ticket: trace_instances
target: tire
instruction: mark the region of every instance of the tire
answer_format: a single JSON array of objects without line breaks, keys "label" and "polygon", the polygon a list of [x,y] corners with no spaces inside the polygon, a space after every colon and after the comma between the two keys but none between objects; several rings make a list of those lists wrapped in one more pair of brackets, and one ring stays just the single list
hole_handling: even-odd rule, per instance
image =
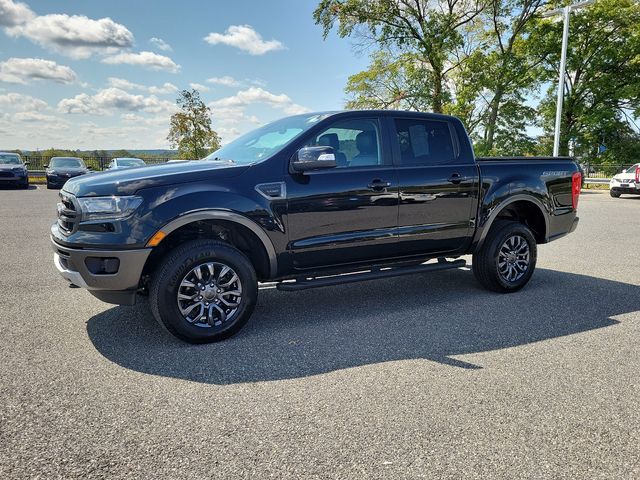
[{"label": "tire", "polygon": [[[152,312],[157,321],[170,333],[180,339],[190,343],[206,343],[218,341],[228,338],[238,332],[248,321],[255,307],[258,290],[256,273],[249,259],[241,252],[232,246],[221,242],[209,240],[195,240],[184,243],[166,255],[152,276],[149,291],[149,301]],[[235,276],[238,280],[227,287],[223,285]],[[187,300],[178,299],[180,293],[185,299],[195,293],[194,297]],[[241,296],[235,296],[228,292],[240,292]],[[199,292],[200,283],[207,289]],[[224,267],[230,268],[231,272],[224,273]],[[211,276],[209,264],[215,273]],[[238,305],[230,308],[227,304],[236,304]],[[199,269],[201,279],[196,278]],[[190,310],[185,316],[184,312]]]},{"label": "tire", "polygon": [[[506,220],[497,220],[491,228],[481,249],[473,254],[472,269],[476,278],[482,286],[489,290],[502,293],[509,293],[518,291],[526,285],[534,272],[537,258],[537,246],[536,241],[530,229],[522,223]],[[523,254],[515,255],[511,249],[513,244],[522,245],[512,249],[517,252],[528,252],[525,269]],[[499,265],[500,261],[505,260],[505,254],[500,251],[509,252],[507,264]],[[507,244],[507,240],[514,243]],[[523,247],[526,242],[526,249]]]},{"label": "tire", "polygon": [[29,189],[29,182],[27,179],[27,181],[22,184],[21,184],[19,188],[22,189]]},{"label": "tire", "polygon": [[610,196],[614,198],[618,198],[622,195],[618,192],[613,190],[610,190]]}]

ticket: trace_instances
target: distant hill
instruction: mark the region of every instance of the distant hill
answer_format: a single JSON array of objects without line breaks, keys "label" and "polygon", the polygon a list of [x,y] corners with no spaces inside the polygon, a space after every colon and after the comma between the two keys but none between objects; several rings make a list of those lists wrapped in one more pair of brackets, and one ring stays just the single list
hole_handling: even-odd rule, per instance
[{"label": "distant hill", "polygon": [[[177,154],[177,150],[161,149],[120,149],[118,150],[100,150],[101,153],[104,152],[105,156],[113,156],[114,153],[124,150],[128,152],[133,155],[141,155],[161,157],[169,157],[173,156]],[[82,154],[91,155],[95,153],[95,150],[75,150],[74,152],[77,154],[82,155]],[[24,150],[21,152],[25,155],[35,155],[39,153],[36,151],[32,151]]]}]

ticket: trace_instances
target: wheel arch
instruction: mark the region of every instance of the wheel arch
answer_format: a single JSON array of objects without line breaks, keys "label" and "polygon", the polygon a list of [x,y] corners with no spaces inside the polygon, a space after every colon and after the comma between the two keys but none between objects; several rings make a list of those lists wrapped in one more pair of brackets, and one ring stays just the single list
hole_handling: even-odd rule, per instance
[{"label": "wheel arch", "polygon": [[513,219],[525,224],[532,230],[537,243],[544,243],[548,242],[549,228],[549,213],[541,201],[532,195],[520,194],[506,199],[493,208],[476,236],[475,245],[475,250],[480,249],[485,241],[487,235],[496,219],[501,218]]},{"label": "wheel arch", "polygon": [[238,213],[225,210],[208,209],[189,213],[172,220],[159,230],[166,235],[151,253],[143,271],[143,275],[148,275],[152,272],[159,260],[170,250],[187,240],[197,238],[213,238],[224,241],[236,247],[248,256],[261,280],[275,277],[277,272],[277,259],[275,249],[272,242],[262,228],[254,221]]}]

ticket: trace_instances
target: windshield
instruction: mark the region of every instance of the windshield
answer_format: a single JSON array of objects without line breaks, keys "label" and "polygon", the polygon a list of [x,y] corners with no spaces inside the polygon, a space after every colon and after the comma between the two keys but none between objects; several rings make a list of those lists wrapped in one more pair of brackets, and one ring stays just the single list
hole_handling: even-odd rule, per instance
[{"label": "windshield", "polygon": [[118,159],[117,162],[118,167],[119,166],[132,167],[138,166],[142,166],[146,165],[144,161],[140,159],[128,158],[124,159]]},{"label": "windshield", "polygon": [[82,160],[78,158],[69,157],[71,158],[58,157],[60,158],[53,158],[50,163],[50,167],[63,168],[84,168],[84,164]]},{"label": "windshield", "polygon": [[640,164],[636,164],[626,169],[624,173],[635,173],[636,169],[636,168],[640,167]]},{"label": "windshield", "polygon": [[22,165],[22,163],[19,156],[14,154],[0,154],[0,164],[18,165]]},{"label": "windshield", "polygon": [[301,115],[289,117],[276,121],[254,130],[240,137],[207,156],[204,160],[232,161],[237,164],[247,165],[264,160],[277,152],[301,134],[329,115],[327,114]]}]

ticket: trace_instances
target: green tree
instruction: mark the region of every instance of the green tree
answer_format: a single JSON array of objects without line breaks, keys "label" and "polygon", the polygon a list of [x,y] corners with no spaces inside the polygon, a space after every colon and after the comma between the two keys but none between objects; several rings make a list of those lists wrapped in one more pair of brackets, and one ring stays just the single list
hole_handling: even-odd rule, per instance
[{"label": "green tree", "polygon": [[[376,46],[390,56],[403,59],[403,65],[394,67],[395,62],[385,62],[383,66],[375,56],[370,71],[371,76],[382,66],[385,75],[400,78],[411,84],[414,80],[411,74],[419,71],[423,75],[422,80],[427,86],[430,109],[435,112],[444,112],[447,104],[450,100],[449,75],[461,62],[460,49],[464,44],[463,32],[465,27],[477,17],[485,6],[485,0],[321,0],[314,13],[315,22],[323,27],[325,38],[337,23],[338,34],[343,38],[355,34],[367,44]],[[373,82],[355,78],[352,83],[369,88]],[[384,101],[394,101],[393,96]]]},{"label": "green tree", "polygon": [[484,45],[471,58],[461,75],[468,76],[472,70],[480,72],[477,84],[483,89],[482,98],[486,103],[482,121],[482,140],[477,147],[483,154],[499,154],[506,147],[511,148],[515,145],[521,145],[517,153],[522,153],[522,147],[531,147],[531,140],[525,134],[526,125],[535,121],[536,110],[526,104],[526,97],[534,87],[543,81],[542,64],[548,53],[544,51],[532,51],[528,31],[532,21],[538,13],[548,2],[544,0],[491,0],[482,16]]},{"label": "green tree", "polygon": [[184,159],[199,159],[220,147],[220,138],[211,125],[211,110],[201,99],[198,90],[182,90],[176,102],[180,110],[171,116],[169,134],[167,138],[170,142],[172,147],[178,149],[178,157]]},{"label": "green tree", "polygon": [[[568,155],[570,142],[575,143],[575,154],[585,159],[605,162],[632,163],[637,160],[639,136],[636,119],[640,111],[640,4],[633,0],[600,0],[587,8],[571,13],[566,75],[567,83],[562,114],[560,154]],[[545,63],[546,77],[551,83],[546,95],[539,107],[542,126],[549,137],[553,131],[555,119],[556,93],[560,54],[561,22],[542,21],[531,35],[537,49],[551,52]],[[603,143],[607,150],[599,155],[599,147]]]},{"label": "green tree", "polygon": [[389,52],[377,51],[371,55],[371,63],[369,69],[350,76],[344,91],[351,97],[346,104],[346,108],[355,109],[386,109],[425,110],[431,108],[432,100],[432,91],[431,86],[425,79],[428,75],[425,68],[413,54],[406,53],[394,58]]}]

